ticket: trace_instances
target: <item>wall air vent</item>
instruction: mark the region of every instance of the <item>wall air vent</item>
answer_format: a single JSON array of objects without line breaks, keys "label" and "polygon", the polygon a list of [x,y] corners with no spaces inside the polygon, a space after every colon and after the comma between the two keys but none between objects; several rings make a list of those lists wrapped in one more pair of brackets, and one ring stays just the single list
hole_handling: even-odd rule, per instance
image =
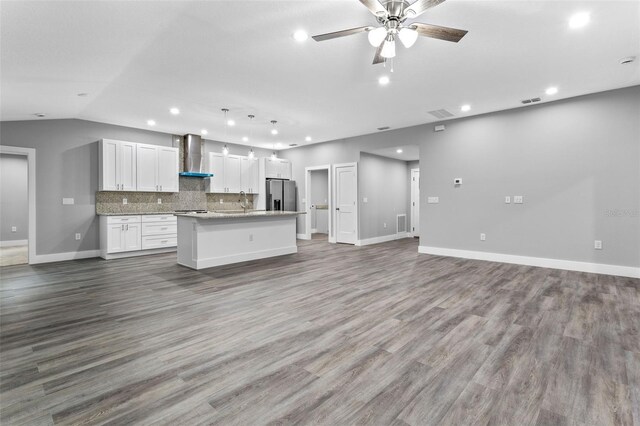
[{"label": "wall air vent", "polygon": [[542,99],[538,97],[535,98],[527,99],[522,100],[521,103],[526,105],[527,104],[535,103],[540,101]]},{"label": "wall air vent", "polygon": [[383,126],[385,127],[380,127],[376,129],[380,131],[386,130],[388,130],[391,128],[388,126]]},{"label": "wall air vent", "polygon": [[439,119],[449,118],[455,116],[452,113],[444,109],[438,109],[440,110],[429,111],[429,114]]},{"label": "wall air vent", "polygon": [[406,214],[398,214],[397,216],[397,220],[396,233],[399,234],[403,234],[407,232],[407,219]]}]

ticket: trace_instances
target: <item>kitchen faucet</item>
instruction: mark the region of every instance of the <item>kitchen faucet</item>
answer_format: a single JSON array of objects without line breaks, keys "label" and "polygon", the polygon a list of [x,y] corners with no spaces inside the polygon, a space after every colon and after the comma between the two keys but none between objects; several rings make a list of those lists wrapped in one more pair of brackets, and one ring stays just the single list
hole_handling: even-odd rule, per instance
[{"label": "kitchen faucet", "polygon": [[246,213],[246,212],[249,207],[249,201],[247,196],[245,192],[244,191],[240,191],[240,196],[244,198],[244,200],[238,200],[240,201],[240,205],[243,209],[244,213]]}]

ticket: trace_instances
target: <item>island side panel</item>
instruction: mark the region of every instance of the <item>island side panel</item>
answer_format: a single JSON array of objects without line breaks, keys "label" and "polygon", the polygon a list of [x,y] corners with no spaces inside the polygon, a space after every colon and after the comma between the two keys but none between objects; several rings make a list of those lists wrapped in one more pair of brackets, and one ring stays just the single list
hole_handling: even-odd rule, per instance
[{"label": "island side panel", "polygon": [[196,238],[196,219],[182,216],[178,216],[177,221],[177,260],[178,264],[195,269],[197,265]]}]

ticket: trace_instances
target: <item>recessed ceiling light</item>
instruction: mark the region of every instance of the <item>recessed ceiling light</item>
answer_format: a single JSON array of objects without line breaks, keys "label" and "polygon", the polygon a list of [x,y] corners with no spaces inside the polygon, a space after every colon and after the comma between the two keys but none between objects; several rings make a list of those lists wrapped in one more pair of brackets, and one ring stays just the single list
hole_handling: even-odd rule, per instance
[{"label": "recessed ceiling light", "polygon": [[248,142],[249,140],[250,139],[246,136],[244,136],[243,138],[242,136],[242,141],[244,142]]},{"label": "recessed ceiling light", "polygon": [[398,149],[395,151],[399,154],[403,153],[403,150],[402,149]]},{"label": "recessed ceiling light", "polygon": [[466,104],[462,106],[460,107],[462,108],[460,108],[462,112],[466,112],[470,111],[471,108],[470,105]]},{"label": "recessed ceiling light", "polygon": [[276,129],[272,129],[271,132],[272,135],[276,135],[278,134],[278,130]]},{"label": "recessed ceiling light", "polygon": [[230,119],[230,120],[227,121],[227,125],[230,126],[234,126],[236,124],[235,121]]},{"label": "recessed ceiling light", "polygon": [[387,85],[390,81],[389,77],[387,76],[381,76],[378,80],[379,84],[382,85]]},{"label": "recessed ceiling light", "polygon": [[548,95],[553,95],[557,93],[558,92],[558,88],[556,87],[550,87],[546,89],[545,93]]},{"label": "recessed ceiling light", "polygon": [[308,33],[303,30],[298,30],[293,33],[293,37],[296,41],[301,42],[303,42],[307,40],[308,38]]},{"label": "recessed ceiling light", "polygon": [[174,115],[178,115],[180,112],[179,108],[173,107],[169,109],[170,113]]},{"label": "recessed ceiling light", "polygon": [[151,126],[155,126],[156,124],[157,123],[153,120],[147,120],[147,125]]},{"label": "recessed ceiling light", "polygon": [[313,141],[312,140],[311,136],[306,136],[305,139],[306,143],[307,142]]},{"label": "recessed ceiling light", "polygon": [[590,14],[587,12],[580,12],[571,16],[569,20],[569,27],[573,29],[581,28],[587,25],[590,21]]},{"label": "recessed ceiling light", "polygon": [[201,132],[202,135],[207,135],[208,133],[209,132],[205,129],[202,129]]}]

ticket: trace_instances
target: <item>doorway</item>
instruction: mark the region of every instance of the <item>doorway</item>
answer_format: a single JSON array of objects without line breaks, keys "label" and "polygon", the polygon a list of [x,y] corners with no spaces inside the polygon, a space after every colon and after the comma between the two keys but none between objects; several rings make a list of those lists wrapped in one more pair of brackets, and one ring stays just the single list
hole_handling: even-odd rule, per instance
[{"label": "doorway", "polygon": [[411,169],[411,185],[410,189],[411,197],[411,232],[410,232],[413,237],[419,237],[420,207],[420,174],[419,169]]},{"label": "doorway", "polygon": [[32,263],[35,259],[35,149],[0,146],[0,266],[10,266]]},{"label": "doorway", "polygon": [[335,242],[333,235],[333,219],[331,214],[333,202],[331,195],[332,193],[331,165],[320,165],[322,166],[305,167],[305,190],[306,198],[304,198],[306,215],[305,216],[305,228],[304,239],[324,240],[331,242]]},{"label": "doorway", "polygon": [[357,203],[358,199],[357,184],[357,163],[349,163],[334,165],[334,173],[336,185],[335,197],[336,201],[335,213],[336,233],[336,243],[355,244],[358,238],[358,207]]}]

